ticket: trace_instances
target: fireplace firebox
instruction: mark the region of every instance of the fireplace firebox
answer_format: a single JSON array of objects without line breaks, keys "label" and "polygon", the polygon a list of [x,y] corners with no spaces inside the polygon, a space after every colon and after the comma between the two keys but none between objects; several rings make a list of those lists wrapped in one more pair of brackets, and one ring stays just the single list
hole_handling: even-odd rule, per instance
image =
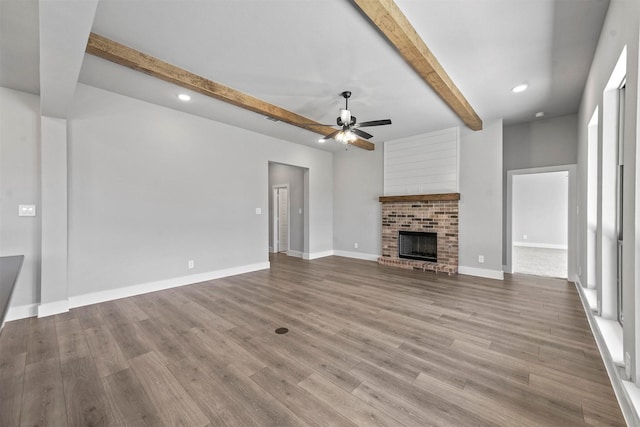
[{"label": "fireplace firebox", "polygon": [[398,240],[398,254],[399,258],[418,260],[432,262],[437,262],[437,233],[429,232],[399,231]]}]

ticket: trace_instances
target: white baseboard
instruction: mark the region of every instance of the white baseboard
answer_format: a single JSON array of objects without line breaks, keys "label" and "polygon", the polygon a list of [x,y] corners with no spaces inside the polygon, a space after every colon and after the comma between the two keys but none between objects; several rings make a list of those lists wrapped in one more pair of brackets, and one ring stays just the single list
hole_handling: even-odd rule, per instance
[{"label": "white baseboard", "polygon": [[210,280],[242,274],[270,268],[270,262],[262,262],[253,264],[186,276],[134,285],[70,297],[69,302],[70,308],[78,307],[128,297],[151,292],[198,283]]},{"label": "white baseboard", "polygon": [[377,261],[380,256],[381,255],[348,251],[334,250],[333,253],[336,256],[365,260],[373,261]]},{"label": "white baseboard", "polygon": [[523,242],[513,242],[513,246],[528,247],[538,248],[555,249],[563,249],[567,251],[568,247],[567,245],[555,244],[541,243]]},{"label": "white baseboard", "polygon": [[70,308],[74,308],[118,299],[156,291],[192,284],[215,279],[237,275],[270,268],[270,262],[259,263],[185,276],[164,280],[134,285],[86,294],[71,297],[67,300],[60,301],[44,304],[31,304],[8,308],[6,322],[35,316],[42,317],[68,312]]},{"label": "white baseboard", "polygon": [[460,266],[458,268],[458,273],[461,274],[493,279],[500,280],[504,280],[504,273],[503,271],[484,269],[472,267]]},{"label": "white baseboard", "polygon": [[334,255],[334,251],[333,250],[329,250],[327,251],[318,252],[312,253],[303,253],[303,259],[310,260]]},{"label": "white baseboard", "polygon": [[32,317],[35,317],[38,313],[38,305],[34,303],[35,304],[28,304],[19,306],[11,307],[9,309],[5,321],[6,322]]},{"label": "white baseboard", "polygon": [[299,251],[291,250],[289,250],[285,253],[289,256],[301,258],[303,257],[303,253]]},{"label": "white baseboard", "polygon": [[37,310],[37,314],[38,318],[46,317],[49,316],[68,312],[70,307],[69,300],[60,300],[49,303],[42,304],[38,305]]}]

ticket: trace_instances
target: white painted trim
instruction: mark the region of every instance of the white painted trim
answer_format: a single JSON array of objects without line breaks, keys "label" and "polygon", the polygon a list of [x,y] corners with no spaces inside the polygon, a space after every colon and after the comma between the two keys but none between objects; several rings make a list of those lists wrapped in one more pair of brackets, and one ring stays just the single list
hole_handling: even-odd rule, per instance
[{"label": "white painted trim", "polygon": [[269,248],[269,252],[271,253],[275,253],[274,250],[273,246],[270,246]]},{"label": "white painted trim", "polygon": [[40,304],[37,308],[37,314],[38,318],[40,318],[67,312],[70,310],[69,300],[60,300],[53,302],[44,304]]},{"label": "white painted trim", "polygon": [[334,251],[332,250],[326,250],[328,251],[324,251],[312,253],[303,253],[303,259],[310,260],[334,255]]},{"label": "white painted trim", "polygon": [[624,393],[632,408],[635,409],[635,414],[636,416],[633,422],[627,416],[623,410],[623,415],[625,415],[625,419],[628,425],[640,425],[640,416],[638,416],[638,412],[640,412],[640,389],[634,383],[627,381],[623,380],[621,381]]},{"label": "white painted trim", "polygon": [[151,292],[177,287],[188,285],[210,280],[237,275],[270,268],[270,262],[263,262],[249,265],[235,267],[203,273],[134,285],[108,290],[75,296],[69,297],[69,306],[73,308],[118,299]]},{"label": "white painted trim", "polygon": [[364,253],[338,250],[334,250],[334,255],[344,257],[357,259],[373,261],[377,261],[377,259],[382,255]]},{"label": "white painted trim", "polygon": [[458,273],[461,274],[473,276],[493,279],[500,280],[504,280],[504,273],[503,271],[484,269],[472,267],[458,266]]},{"label": "white painted trim", "polygon": [[521,242],[513,242],[513,246],[528,247],[538,248],[553,249],[562,249],[566,250],[568,249],[568,245],[557,244],[543,243]]},{"label": "white painted trim", "polygon": [[6,322],[32,317],[35,317],[38,313],[38,305],[34,303],[35,304],[28,304],[19,306],[11,307],[9,309],[5,321]]},{"label": "white painted trim", "polygon": [[300,258],[304,257],[303,256],[303,254],[301,251],[289,250],[285,253],[289,256]]},{"label": "white painted trim", "polygon": [[[626,381],[622,380],[619,374],[619,370],[614,363],[612,358],[607,348],[602,334],[595,319],[594,313],[588,307],[588,302],[583,292],[583,288],[576,282],[575,285],[579,295],[591,329],[611,383],[626,422],[630,426],[640,425],[640,406],[638,401],[634,399],[634,396],[630,396],[626,388]],[[631,387],[636,388],[635,384],[629,383]]]},{"label": "white painted trim", "polygon": [[623,331],[621,326],[617,320],[606,319],[596,315],[594,319],[604,340],[605,344],[613,362],[616,366],[624,367]]}]

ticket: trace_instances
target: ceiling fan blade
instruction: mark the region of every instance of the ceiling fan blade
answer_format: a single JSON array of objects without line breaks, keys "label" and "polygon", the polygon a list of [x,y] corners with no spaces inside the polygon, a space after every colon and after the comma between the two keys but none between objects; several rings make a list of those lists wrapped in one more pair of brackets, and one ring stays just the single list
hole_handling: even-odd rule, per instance
[{"label": "ceiling fan blade", "polygon": [[369,139],[373,137],[374,136],[357,128],[353,128],[352,131],[352,132],[361,137],[367,139]]},{"label": "ceiling fan blade", "polygon": [[336,130],[330,134],[327,135],[322,138],[324,140],[334,139],[337,134],[341,132],[341,130]]},{"label": "ceiling fan blade", "polygon": [[392,124],[391,120],[389,119],[382,119],[384,120],[379,120],[369,121],[363,122],[356,124],[356,127],[366,127],[377,126],[388,125]]}]

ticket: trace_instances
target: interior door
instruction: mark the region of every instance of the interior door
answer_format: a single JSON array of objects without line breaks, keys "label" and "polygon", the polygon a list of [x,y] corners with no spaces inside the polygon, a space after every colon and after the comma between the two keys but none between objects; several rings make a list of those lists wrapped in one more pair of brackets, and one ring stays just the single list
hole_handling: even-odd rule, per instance
[{"label": "interior door", "polygon": [[280,188],[276,188],[275,194],[276,214],[275,218],[277,234],[274,244],[276,248],[276,252],[285,252],[289,250],[289,211],[288,188],[282,187]]}]

